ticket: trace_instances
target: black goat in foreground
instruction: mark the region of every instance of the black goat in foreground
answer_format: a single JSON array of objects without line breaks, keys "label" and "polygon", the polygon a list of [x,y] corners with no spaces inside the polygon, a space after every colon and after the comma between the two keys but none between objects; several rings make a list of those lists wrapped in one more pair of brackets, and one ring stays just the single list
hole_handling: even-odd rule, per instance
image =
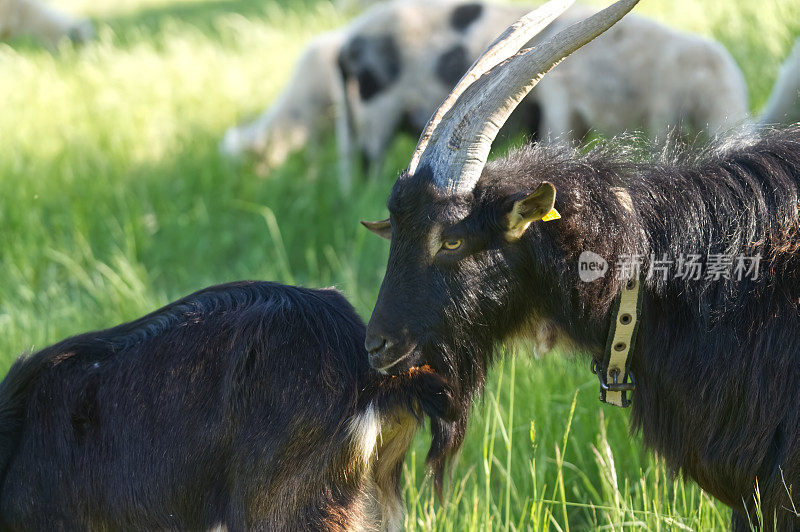
[{"label": "black goat in foreground", "polygon": [[[572,150],[530,146],[486,164],[492,140],[514,107],[555,63],[609,27],[633,7],[637,0],[622,0],[533,49],[517,52],[545,20],[569,2],[551,2],[510,29],[477,61],[430,120],[408,168],[398,179],[388,201],[390,219],[364,225],[391,241],[387,270],[366,334],[372,367],[391,374],[425,363],[451,384],[459,410],[457,421],[434,420],[434,432],[453,454],[462,442],[472,397],[480,391],[496,344],[513,336],[530,335],[563,341],[593,358],[602,383],[623,407],[629,375],[636,375],[631,426],[670,466],[734,509],[733,529],[759,528],[758,499],[765,530],[800,529],[800,445],[800,127],[750,132],[749,138],[732,139],[700,155],[651,158],[602,145],[584,154]],[[624,266],[617,274],[581,276],[582,254]],[[701,274],[679,275],[694,255],[717,264]],[[637,290],[638,310],[617,314],[624,295]],[[614,331],[627,325],[635,327],[628,342],[617,343]],[[732,275],[734,259],[749,257],[746,275]],[[621,364],[611,363],[613,351],[627,352]],[[674,270],[663,273],[671,258]]]},{"label": "black goat in foreground", "polygon": [[449,395],[441,380],[422,367],[396,377],[381,376],[369,367],[364,347],[364,326],[349,303],[335,290],[310,290],[258,282],[244,282],[207,288],[140,319],[108,330],[79,335],[17,360],[0,386],[0,528],[7,530],[196,530],[223,527],[228,530],[310,530],[399,529],[404,522],[399,483],[403,460],[423,411],[447,417]]}]

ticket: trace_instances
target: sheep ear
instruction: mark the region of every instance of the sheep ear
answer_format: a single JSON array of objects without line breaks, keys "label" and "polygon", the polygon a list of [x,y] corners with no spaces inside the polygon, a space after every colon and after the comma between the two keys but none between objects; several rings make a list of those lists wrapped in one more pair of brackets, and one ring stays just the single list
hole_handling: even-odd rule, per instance
[{"label": "sheep ear", "polygon": [[379,236],[388,240],[391,240],[392,232],[391,225],[388,218],[381,221],[370,222],[366,221],[361,221],[362,225],[375,234]]},{"label": "sheep ear", "polygon": [[548,182],[543,182],[536,190],[513,203],[507,215],[507,223],[506,236],[508,240],[515,240],[521,237],[530,224],[535,221],[547,221],[559,219],[560,215],[554,208],[556,193],[555,186]]}]

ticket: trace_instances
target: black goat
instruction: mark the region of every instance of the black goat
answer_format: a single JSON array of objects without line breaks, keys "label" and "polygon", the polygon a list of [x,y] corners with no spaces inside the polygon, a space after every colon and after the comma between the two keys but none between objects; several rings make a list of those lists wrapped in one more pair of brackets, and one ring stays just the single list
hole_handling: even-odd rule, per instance
[{"label": "black goat", "polygon": [[[733,508],[735,530],[758,526],[754,498],[757,486],[766,529],[798,529],[800,501],[790,497],[800,484],[800,211],[800,127],[761,131],[747,139],[733,139],[702,154],[647,159],[634,152],[600,146],[585,154],[566,149],[527,147],[486,165],[490,143],[517,101],[559,59],[607,28],[637,2],[622,1],[532,50],[518,52],[510,41],[527,42],[525,20],[512,28],[478,61],[430,121],[408,168],[396,182],[388,202],[390,220],[364,224],[391,241],[387,270],[365,340],[373,367],[390,374],[424,363],[450,382],[459,409],[457,421],[435,420],[436,432],[446,444],[445,457],[459,449],[473,394],[480,391],[496,343],[523,334],[554,336],[601,362],[609,345],[609,331],[617,319],[615,306],[623,286],[642,285],[638,336],[629,357],[630,372],[639,378],[633,396],[632,427],[678,471]],[[581,280],[581,253],[590,251],[614,263],[626,257],[643,256],[642,272],[653,271],[664,258],[698,254],[708,257],[752,257],[748,270],[762,257],[761,269],[736,277],[723,269],[719,275],[645,276],[636,271]]]},{"label": "black goat", "polygon": [[73,337],[17,361],[0,386],[0,528],[14,530],[210,529],[219,526],[232,530],[310,530],[399,529],[404,521],[398,485],[402,462],[423,411],[447,416],[449,395],[441,380],[422,367],[399,377],[381,376],[369,368],[363,345],[365,327],[347,301],[335,290],[310,290],[258,282],[244,282],[207,288],[138,320],[111,329]]}]

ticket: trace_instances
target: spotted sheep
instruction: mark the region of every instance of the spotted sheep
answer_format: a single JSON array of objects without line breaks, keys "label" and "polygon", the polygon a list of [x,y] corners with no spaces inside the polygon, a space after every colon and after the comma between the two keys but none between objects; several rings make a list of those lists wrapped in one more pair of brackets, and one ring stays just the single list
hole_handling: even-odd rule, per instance
[{"label": "spotted sheep", "polygon": [[0,0],[0,39],[9,39],[25,35],[30,35],[40,40],[51,47],[56,47],[61,40],[66,38],[77,43],[83,42],[93,37],[93,29],[88,21],[71,16],[48,6],[37,0]]},{"label": "spotted sheep", "polygon": [[[329,40],[313,42],[298,63],[285,91],[266,113],[253,122],[229,129],[221,146],[230,155],[250,153],[265,159],[268,167],[282,163],[287,155],[334,128],[334,117],[347,123],[335,125],[342,152],[359,151],[368,164],[379,164],[398,129],[419,135],[433,111],[485,47],[509,24],[530,10],[526,6],[457,1],[397,0],[373,6]],[[581,140],[591,129],[608,136],[641,129],[651,136],[664,136],[674,127],[689,137],[700,131],[714,135],[748,119],[747,92],[741,71],[720,43],[672,29],[643,17],[631,16],[561,64],[526,97],[508,125],[508,132],[524,131],[536,141]],[[573,7],[555,20],[533,42],[541,41],[592,13],[588,7]],[[343,93],[345,109],[339,112],[332,108]],[[290,124],[289,132],[304,131],[300,136],[280,134]],[[309,89],[297,91],[302,86],[313,87],[314,97],[309,97]],[[310,68],[308,57],[315,57],[317,68]]]},{"label": "spotted sheep", "polygon": [[[563,342],[590,360],[606,402],[632,407],[631,426],[674,472],[681,474],[733,509],[732,530],[800,530],[796,489],[800,484],[800,303],[800,126],[747,128],[699,151],[683,146],[650,152],[625,138],[600,141],[588,150],[539,143],[527,145],[487,163],[491,147],[501,127],[524,97],[558,71],[553,67],[632,9],[638,0],[623,0],[529,49],[520,50],[536,30],[569,5],[567,0],[554,0],[506,31],[474,64],[428,121],[407,168],[395,182],[388,200],[389,218],[364,225],[390,242],[386,272],[367,328],[366,345],[373,368],[390,376],[424,364],[449,383],[457,409],[456,421],[432,420],[449,457],[461,447],[473,398],[481,392],[497,346],[522,334]],[[739,256],[762,260],[758,275],[685,277],[643,274],[658,259],[699,253],[712,257]],[[615,265],[626,257],[641,257],[643,269],[582,279],[580,266],[583,253]]]}]

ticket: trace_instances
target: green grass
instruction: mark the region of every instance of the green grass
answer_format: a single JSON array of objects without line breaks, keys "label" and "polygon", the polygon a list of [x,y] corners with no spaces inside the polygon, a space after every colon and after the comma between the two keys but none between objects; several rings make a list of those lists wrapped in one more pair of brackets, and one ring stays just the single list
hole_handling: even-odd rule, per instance
[{"label": "green grass", "polygon": [[[0,373],[21,352],[42,347],[66,336],[131,319],[205,285],[244,278],[266,279],[311,286],[339,286],[366,318],[376,297],[387,254],[387,245],[358,227],[358,219],[383,217],[385,198],[397,172],[407,163],[414,139],[399,138],[379,179],[362,182],[349,197],[339,192],[334,146],[320,146],[296,156],[266,179],[220,158],[216,144],[227,126],[266,107],[288,77],[293,60],[313,34],[345,22],[328,2],[276,0],[61,0],[57,5],[93,17],[100,38],[79,50],[66,47],[53,55],[26,40],[0,46],[0,331]],[[730,513],[691,483],[671,478],[664,465],[627,432],[627,412],[599,405],[596,382],[584,362],[553,356],[537,361],[524,354],[506,358],[494,371],[484,400],[476,405],[467,441],[442,505],[435,502],[422,466],[427,440],[421,434],[407,462],[404,488],[410,529],[572,530],[646,528],[656,530],[715,529],[726,527]],[[800,30],[800,5],[795,0],[749,1],[644,0],[639,11],[681,28],[716,37],[727,45],[746,74],[754,112],[765,102],[780,64]]]}]

